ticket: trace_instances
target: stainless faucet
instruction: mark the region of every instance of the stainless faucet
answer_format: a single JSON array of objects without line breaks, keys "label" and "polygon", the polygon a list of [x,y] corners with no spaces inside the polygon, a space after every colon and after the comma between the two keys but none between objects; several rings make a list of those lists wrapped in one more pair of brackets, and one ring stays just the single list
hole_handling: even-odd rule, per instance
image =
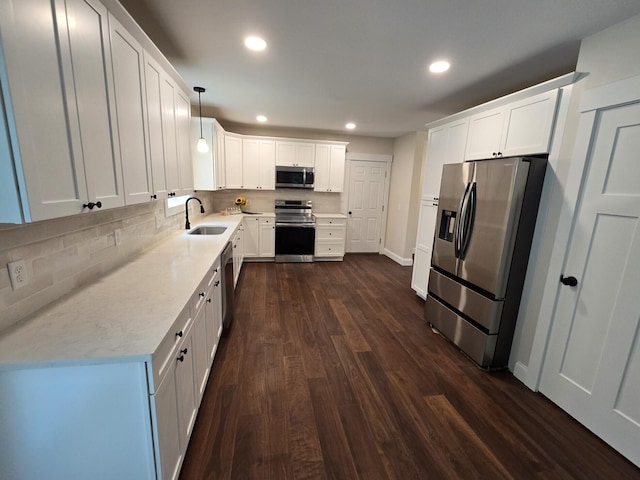
[{"label": "stainless faucet", "polygon": [[185,216],[186,218],[185,229],[190,229],[189,215],[188,204],[190,200],[194,199],[198,201],[200,205],[200,211],[201,213],[205,213],[205,211],[202,203],[201,200],[196,197],[190,196],[185,202]]}]

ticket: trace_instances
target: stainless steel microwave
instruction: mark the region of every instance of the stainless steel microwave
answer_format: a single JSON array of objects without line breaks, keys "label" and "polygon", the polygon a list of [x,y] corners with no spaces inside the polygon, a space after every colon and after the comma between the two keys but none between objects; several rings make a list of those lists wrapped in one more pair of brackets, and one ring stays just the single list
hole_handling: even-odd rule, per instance
[{"label": "stainless steel microwave", "polygon": [[314,188],[314,168],[310,167],[276,166],[276,173],[275,186],[278,188],[306,188],[310,189]]}]

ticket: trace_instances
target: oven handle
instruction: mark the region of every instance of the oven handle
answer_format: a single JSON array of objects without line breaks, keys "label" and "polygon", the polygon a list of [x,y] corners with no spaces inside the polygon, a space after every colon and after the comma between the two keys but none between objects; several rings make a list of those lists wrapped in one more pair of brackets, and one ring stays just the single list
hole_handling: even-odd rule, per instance
[{"label": "oven handle", "polygon": [[315,224],[304,224],[286,223],[282,223],[276,222],[275,226],[277,227],[294,228],[315,228]]}]

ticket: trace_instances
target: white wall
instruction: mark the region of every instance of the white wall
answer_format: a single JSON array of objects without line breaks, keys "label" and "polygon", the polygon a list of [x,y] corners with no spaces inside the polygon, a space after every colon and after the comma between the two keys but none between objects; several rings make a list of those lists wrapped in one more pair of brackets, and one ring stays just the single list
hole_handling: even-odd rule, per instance
[{"label": "white wall", "polygon": [[[580,118],[579,105],[583,93],[595,87],[640,74],[640,14],[584,39],[582,43],[577,64],[577,70],[588,75],[575,85],[568,113],[557,167],[553,173],[556,184],[549,201],[549,211],[545,233],[540,240],[538,256],[540,262],[548,267],[558,223],[558,217],[564,201],[564,191],[573,154],[576,132]],[[527,304],[521,306],[521,317],[518,324],[511,355],[510,368],[519,379],[533,389],[537,382],[541,359],[532,357],[534,336],[546,338],[547,332],[536,332],[540,324],[548,325],[548,318],[540,318],[540,311],[550,311],[547,305],[541,305],[543,287],[546,280],[546,270],[538,265],[539,269],[532,284],[527,286],[531,289]],[[523,308],[527,314],[522,318]],[[531,363],[532,370],[528,370]]]},{"label": "white wall", "polygon": [[391,167],[387,222],[384,253],[402,265],[411,265],[417,230],[417,220],[419,207],[420,187],[420,176],[424,155],[424,147],[426,132],[418,132],[409,134],[396,138],[393,145],[393,160]]}]

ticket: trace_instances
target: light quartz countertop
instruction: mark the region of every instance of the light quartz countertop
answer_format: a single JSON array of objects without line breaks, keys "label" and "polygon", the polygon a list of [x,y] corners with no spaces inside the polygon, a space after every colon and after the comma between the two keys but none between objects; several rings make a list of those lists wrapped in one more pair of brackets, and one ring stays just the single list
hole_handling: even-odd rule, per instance
[{"label": "light quartz countertop", "polygon": [[189,235],[186,230],[178,232],[118,269],[64,297],[0,334],[0,370],[7,369],[51,366],[61,364],[84,364],[140,360],[150,360],[151,356],[191,298],[200,283],[233,234],[244,215],[216,215],[199,218],[193,222],[192,229],[200,225],[222,225],[228,228],[222,235]]}]

